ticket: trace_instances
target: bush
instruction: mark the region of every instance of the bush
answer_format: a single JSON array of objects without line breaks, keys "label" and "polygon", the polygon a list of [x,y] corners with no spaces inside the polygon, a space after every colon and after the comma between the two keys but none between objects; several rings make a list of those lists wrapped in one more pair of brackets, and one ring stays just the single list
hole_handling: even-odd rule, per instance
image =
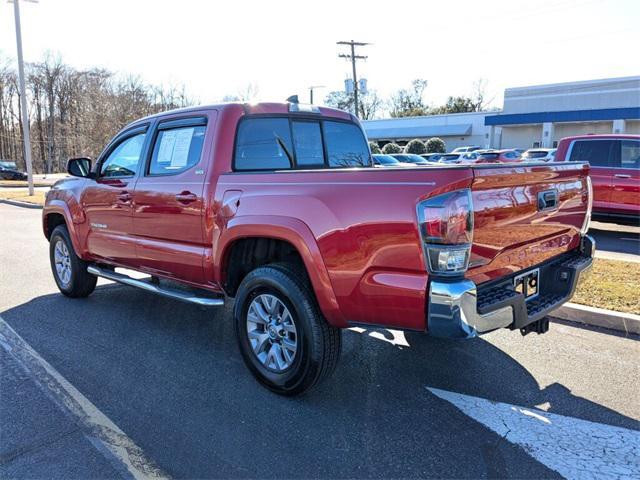
[{"label": "bush", "polygon": [[369,143],[369,147],[372,154],[378,154],[382,153],[380,148],[378,144],[376,142],[370,141]]},{"label": "bush", "polygon": [[402,147],[394,143],[387,143],[382,149],[382,153],[385,154],[393,154],[402,153],[403,151]]},{"label": "bush", "polygon": [[405,153],[421,155],[422,154],[427,153],[427,149],[425,145],[422,141],[418,139],[414,139],[409,142],[405,147]]},{"label": "bush", "polygon": [[427,153],[446,153],[446,148],[445,143],[441,138],[436,137],[429,139],[426,143],[426,149]]}]

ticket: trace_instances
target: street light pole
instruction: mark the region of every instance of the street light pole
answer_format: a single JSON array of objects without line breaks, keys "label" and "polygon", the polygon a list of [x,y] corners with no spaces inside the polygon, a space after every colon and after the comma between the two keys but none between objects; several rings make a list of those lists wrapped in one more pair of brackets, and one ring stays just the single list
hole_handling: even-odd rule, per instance
[{"label": "street light pole", "polygon": [[310,104],[313,105],[314,103],[314,89],[323,88],[324,88],[324,85],[314,85],[309,87],[310,95]]},{"label": "street light pole", "polygon": [[20,97],[20,103],[23,132],[24,153],[28,179],[28,186],[29,196],[34,196],[34,191],[30,136],[30,123],[28,117],[25,81],[22,45],[19,4],[19,0],[13,0],[14,6],[15,25],[17,48]]}]

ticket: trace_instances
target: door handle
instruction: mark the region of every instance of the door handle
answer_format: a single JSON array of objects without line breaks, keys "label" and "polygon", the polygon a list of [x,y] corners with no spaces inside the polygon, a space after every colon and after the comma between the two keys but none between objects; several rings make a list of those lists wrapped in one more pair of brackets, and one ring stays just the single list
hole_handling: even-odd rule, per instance
[{"label": "door handle", "polygon": [[193,193],[188,191],[185,191],[175,195],[175,197],[178,202],[187,204],[195,201],[198,199],[197,195]]},{"label": "door handle", "polygon": [[626,179],[631,178],[631,175],[627,174],[615,174],[614,176],[618,178]]},{"label": "door handle", "polygon": [[130,201],[132,197],[131,194],[125,191],[118,194],[118,200],[120,200],[122,202],[128,202]]}]

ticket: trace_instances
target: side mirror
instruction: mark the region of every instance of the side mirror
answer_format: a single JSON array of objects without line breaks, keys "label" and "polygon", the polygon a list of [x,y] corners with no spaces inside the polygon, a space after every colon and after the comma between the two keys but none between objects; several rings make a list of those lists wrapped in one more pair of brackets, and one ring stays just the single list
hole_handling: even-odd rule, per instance
[{"label": "side mirror", "polygon": [[92,160],[86,157],[82,157],[78,158],[73,158],[68,161],[67,166],[67,172],[72,176],[88,178],[92,178],[92,174],[91,170]]}]

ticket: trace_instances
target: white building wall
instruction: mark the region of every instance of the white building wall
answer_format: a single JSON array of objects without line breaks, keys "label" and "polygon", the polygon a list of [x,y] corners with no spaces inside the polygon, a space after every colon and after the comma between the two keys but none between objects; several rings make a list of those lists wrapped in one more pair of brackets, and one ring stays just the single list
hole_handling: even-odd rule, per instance
[{"label": "white building wall", "polygon": [[555,131],[553,140],[559,142],[559,140],[565,137],[577,135],[596,134],[612,134],[612,121],[606,121],[604,122],[576,123],[559,123],[555,124]]},{"label": "white building wall", "polygon": [[535,141],[536,142],[542,142],[542,127],[541,123],[536,125],[506,126],[502,128],[502,140],[500,145],[494,145],[494,148],[532,148]]},{"label": "white building wall", "polygon": [[625,133],[628,134],[633,134],[640,135],[640,120],[627,120],[625,123]]},{"label": "white building wall", "polygon": [[640,105],[640,76],[597,80],[512,88],[506,88],[504,96],[504,106],[503,113],[507,114],[556,111],[565,111],[618,108],[626,108]]}]

